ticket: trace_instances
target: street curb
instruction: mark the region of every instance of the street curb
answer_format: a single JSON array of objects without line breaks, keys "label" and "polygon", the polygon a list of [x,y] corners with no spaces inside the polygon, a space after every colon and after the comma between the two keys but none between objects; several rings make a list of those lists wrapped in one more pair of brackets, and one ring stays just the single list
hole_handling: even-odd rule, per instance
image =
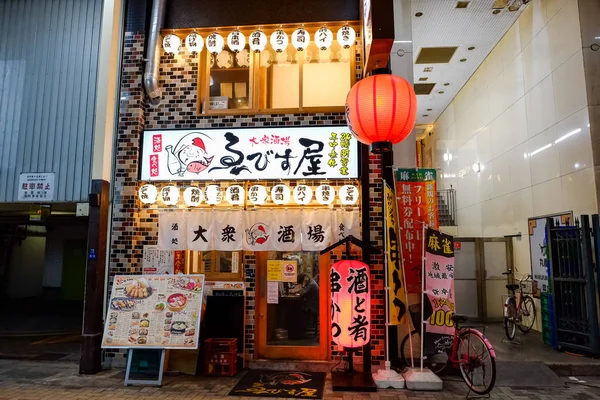
[{"label": "street curb", "polygon": [[565,363],[554,363],[546,362],[545,364],[554,372],[559,376],[600,376],[600,364],[596,363],[569,364]]}]

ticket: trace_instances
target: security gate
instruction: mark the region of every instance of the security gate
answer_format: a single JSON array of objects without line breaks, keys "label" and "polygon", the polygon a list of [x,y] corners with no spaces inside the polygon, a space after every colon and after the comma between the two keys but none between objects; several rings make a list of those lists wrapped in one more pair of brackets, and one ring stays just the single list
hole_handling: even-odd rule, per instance
[{"label": "security gate", "polygon": [[[553,304],[555,315],[555,328],[557,344],[561,348],[587,353],[600,354],[598,331],[598,319],[596,301],[596,289],[592,251],[592,235],[588,215],[582,215],[580,221],[576,220],[574,225],[562,225],[553,218],[548,218],[546,226],[549,241],[548,250],[551,272],[551,288]],[[597,243],[598,245],[598,216],[594,215],[594,221]]]}]

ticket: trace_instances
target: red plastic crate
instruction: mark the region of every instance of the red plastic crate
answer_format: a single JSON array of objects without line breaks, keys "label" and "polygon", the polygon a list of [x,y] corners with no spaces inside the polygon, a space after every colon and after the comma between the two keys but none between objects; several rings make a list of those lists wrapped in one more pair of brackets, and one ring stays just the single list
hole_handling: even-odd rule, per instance
[{"label": "red plastic crate", "polygon": [[207,339],[204,343],[205,347],[205,362],[206,374],[210,376],[234,376],[237,372],[237,339],[224,339],[213,338]]},{"label": "red plastic crate", "polygon": [[214,353],[218,352],[225,353],[237,353],[237,338],[208,338],[204,343],[206,353],[212,352]]}]

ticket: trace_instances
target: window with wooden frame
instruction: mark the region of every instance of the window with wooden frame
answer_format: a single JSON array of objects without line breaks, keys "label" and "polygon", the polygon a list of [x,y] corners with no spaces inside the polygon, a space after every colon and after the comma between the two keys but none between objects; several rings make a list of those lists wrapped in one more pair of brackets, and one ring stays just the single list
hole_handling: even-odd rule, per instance
[{"label": "window with wooden frame", "polygon": [[185,256],[185,274],[205,274],[207,281],[238,281],[243,279],[243,263],[242,265],[243,256],[241,251],[197,251],[187,250]]},{"label": "window with wooden frame", "polygon": [[[265,50],[260,53],[251,52],[248,43],[243,50],[236,54],[226,46],[222,52],[215,56],[204,50],[199,57],[197,111],[199,115],[218,115],[272,113],[323,112],[344,112],[346,95],[356,80],[356,43],[345,50],[335,39],[337,32],[345,23],[317,23],[304,25],[311,38],[309,46],[303,51],[297,51],[291,44],[292,33],[300,24],[261,26],[261,30],[269,37],[274,30],[283,29],[288,35],[290,42],[285,51],[278,53],[268,44]],[[315,34],[324,24],[333,32],[334,40],[329,50],[321,50],[315,43]],[[251,33],[256,30],[255,26],[238,28],[249,41]],[[225,38],[235,27],[218,28],[219,33]],[[195,30],[204,37],[212,33],[213,29]],[[358,22],[347,23],[359,32],[361,27]]]}]

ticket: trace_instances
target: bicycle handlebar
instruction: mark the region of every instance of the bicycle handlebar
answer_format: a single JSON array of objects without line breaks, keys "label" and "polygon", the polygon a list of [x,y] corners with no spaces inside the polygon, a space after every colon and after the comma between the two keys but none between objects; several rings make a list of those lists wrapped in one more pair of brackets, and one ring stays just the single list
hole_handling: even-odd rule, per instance
[{"label": "bicycle handlebar", "polygon": [[503,272],[502,275],[508,275],[506,276],[511,275],[513,274],[513,273],[512,269],[510,269],[506,272]]}]

